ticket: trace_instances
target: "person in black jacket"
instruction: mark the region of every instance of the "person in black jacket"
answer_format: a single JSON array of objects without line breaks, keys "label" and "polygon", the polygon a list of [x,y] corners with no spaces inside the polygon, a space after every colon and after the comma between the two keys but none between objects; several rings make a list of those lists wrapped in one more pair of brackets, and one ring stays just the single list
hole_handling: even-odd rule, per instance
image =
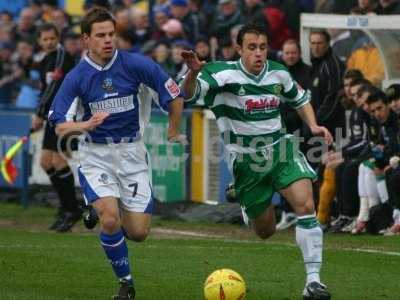
[{"label": "person in black jacket", "polygon": [[330,35],[325,31],[321,30],[312,32],[310,36],[311,62],[312,62],[311,77],[311,86],[312,104],[316,113],[317,121],[328,129],[334,137],[336,129],[345,129],[345,111],[337,96],[342,84],[344,66],[340,60],[332,51],[331,47],[329,46],[330,40]]},{"label": "person in black jacket", "polygon": [[330,232],[351,232],[354,228],[356,224],[355,217],[358,214],[360,201],[359,197],[358,180],[359,166],[365,160],[371,157],[371,144],[378,143],[379,137],[380,125],[378,121],[370,115],[367,100],[371,95],[376,93],[377,88],[373,86],[368,80],[362,79],[354,79],[350,85],[350,90],[355,106],[350,113],[349,124],[349,128],[350,134],[348,143],[342,147],[341,152],[344,162],[336,170],[337,199],[338,201],[339,221],[330,230]]},{"label": "person in black jacket", "polygon": [[[301,49],[299,43],[293,39],[289,39],[284,42],[282,49],[282,61],[295,81],[304,89],[307,90],[311,87],[311,67],[303,62],[301,58]],[[289,106],[284,103],[281,103],[282,115],[283,120],[289,133],[292,133],[296,130],[300,129],[303,123],[298,115],[296,111]]]},{"label": "person in black jacket", "polygon": [[[385,94],[377,88],[373,88],[372,92],[366,100],[368,107],[368,111],[372,117],[376,119],[379,124],[378,139],[372,149],[372,157],[362,163],[359,169],[359,181],[360,209],[356,227],[352,231],[353,234],[361,233],[365,230],[370,219],[369,213],[371,208],[379,203],[386,204],[389,199],[385,178],[385,172],[390,166],[390,159],[400,152],[400,146],[398,118],[395,112],[391,111]],[[391,221],[388,215],[386,220],[381,220],[388,226]]]},{"label": "person in black jacket", "polygon": [[[56,215],[56,219],[49,229],[64,232],[70,230],[75,223],[81,218],[81,209],[75,194],[74,181],[74,177],[66,159],[67,145],[65,139],[59,139],[56,134],[54,128],[47,121],[44,132],[40,162],[41,166],[48,175],[52,185],[59,197],[60,202],[60,206]],[[32,129],[37,130],[41,128],[49,112],[50,107],[55,96],[65,76],[74,66],[75,62],[73,57],[67,53],[63,47],[59,44],[59,34],[55,25],[45,23],[38,30],[39,44],[46,55],[40,65],[40,69],[42,90],[38,106],[32,120]]]}]

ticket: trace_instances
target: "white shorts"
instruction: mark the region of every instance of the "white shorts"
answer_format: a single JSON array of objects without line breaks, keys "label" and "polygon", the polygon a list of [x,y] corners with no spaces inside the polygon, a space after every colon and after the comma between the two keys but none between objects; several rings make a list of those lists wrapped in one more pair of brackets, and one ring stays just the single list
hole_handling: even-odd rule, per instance
[{"label": "white shorts", "polygon": [[83,143],[79,145],[78,155],[80,161],[80,165],[78,169],[79,179],[83,192],[86,203],[90,204],[102,197],[114,197],[119,199],[122,208],[129,211],[136,212],[152,213],[153,209],[153,202],[151,184],[150,168],[146,149],[142,141],[141,140],[131,143],[107,144],[93,144]]}]

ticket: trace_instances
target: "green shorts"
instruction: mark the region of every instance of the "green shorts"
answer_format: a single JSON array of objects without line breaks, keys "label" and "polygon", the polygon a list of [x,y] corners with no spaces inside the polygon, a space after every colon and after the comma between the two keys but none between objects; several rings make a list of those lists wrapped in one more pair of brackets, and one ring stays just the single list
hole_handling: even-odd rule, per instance
[{"label": "green shorts", "polygon": [[241,205],[250,219],[254,219],[263,213],[271,203],[271,199],[274,193],[289,186],[290,184],[303,178],[316,179],[316,174],[310,166],[302,153],[294,147],[293,136],[284,136],[279,142],[267,149],[251,154],[242,154],[237,157],[233,164],[233,174],[235,182],[235,191]]}]

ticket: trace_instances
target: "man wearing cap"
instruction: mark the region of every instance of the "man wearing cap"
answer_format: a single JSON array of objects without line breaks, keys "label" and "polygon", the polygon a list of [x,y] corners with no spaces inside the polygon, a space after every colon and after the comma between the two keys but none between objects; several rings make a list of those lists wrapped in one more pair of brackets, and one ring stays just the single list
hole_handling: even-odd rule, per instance
[{"label": "man wearing cap", "polygon": [[197,15],[191,12],[188,4],[188,0],[171,0],[170,5],[170,9],[171,15],[182,23],[183,29],[186,36],[189,40],[193,43],[199,38],[201,33],[200,30],[200,23],[199,19]]}]

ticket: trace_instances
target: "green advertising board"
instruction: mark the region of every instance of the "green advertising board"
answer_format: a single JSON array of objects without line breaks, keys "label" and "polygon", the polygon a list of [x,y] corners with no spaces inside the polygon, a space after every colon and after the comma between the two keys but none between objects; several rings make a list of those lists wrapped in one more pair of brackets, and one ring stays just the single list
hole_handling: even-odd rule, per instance
[{"label": "green advertising board", "polygon": [[[162,202],[174,202],[181,201],[186,199],[186,164],[183,145],[174,143],[169,143],[167,140],[168,116],[157,113],[153,113],[150,121],[144,133],[144,140],[149,153],[152,170],[153,193],[156,198]],[[182,116],[182,127],[181,132],[186,134],[186,118]]]}]

